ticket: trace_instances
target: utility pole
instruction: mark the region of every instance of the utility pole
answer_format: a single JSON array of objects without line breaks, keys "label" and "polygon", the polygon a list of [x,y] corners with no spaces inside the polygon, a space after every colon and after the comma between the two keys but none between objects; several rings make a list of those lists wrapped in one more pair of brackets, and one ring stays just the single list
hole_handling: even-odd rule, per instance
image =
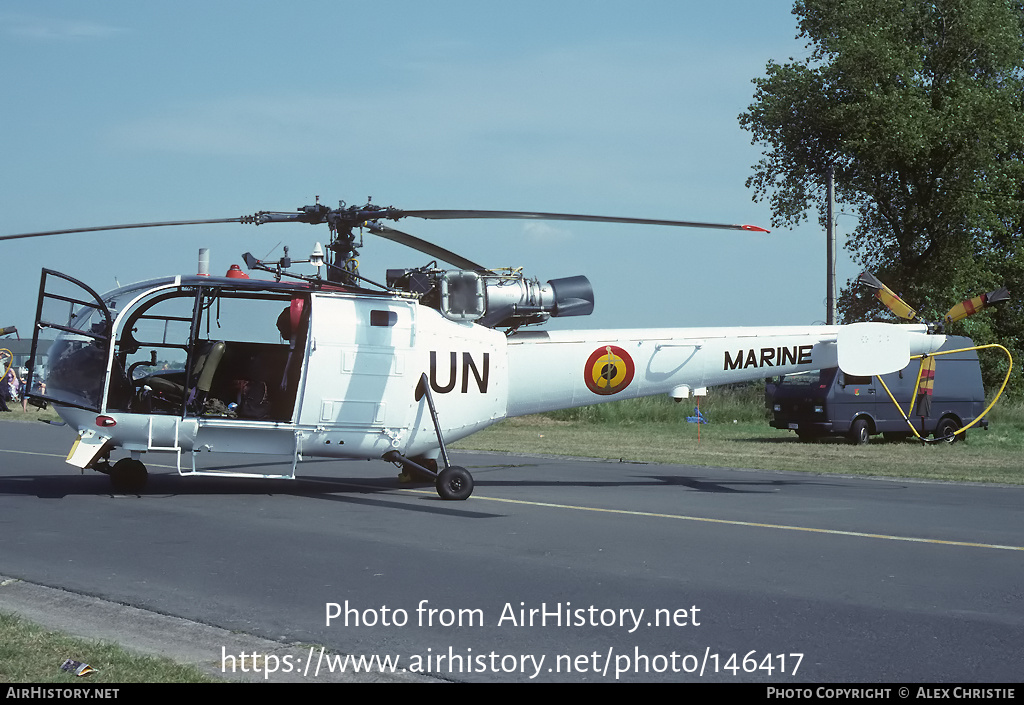
[{"label": "utility pole", "polygon": [[834,208],[834,167],[829,166],[827,177],[827,204],[826,225],[827,247],[826,320],[826,325],[836,325],[836,277],[835,273],[836,265],[836,242]]}]

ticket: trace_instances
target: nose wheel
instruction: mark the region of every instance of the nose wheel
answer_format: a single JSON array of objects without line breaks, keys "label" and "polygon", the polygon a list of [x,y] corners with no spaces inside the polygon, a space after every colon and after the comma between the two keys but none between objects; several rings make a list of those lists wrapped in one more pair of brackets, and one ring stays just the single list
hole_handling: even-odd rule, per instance
[{"label": "nose wheel", "polygon": [[114,489],[119,492],[137,492],[144,488],[148,479],[148,472],[145,465],[141,461],[130,458],[123,458],[110,467],[107,471]]}]

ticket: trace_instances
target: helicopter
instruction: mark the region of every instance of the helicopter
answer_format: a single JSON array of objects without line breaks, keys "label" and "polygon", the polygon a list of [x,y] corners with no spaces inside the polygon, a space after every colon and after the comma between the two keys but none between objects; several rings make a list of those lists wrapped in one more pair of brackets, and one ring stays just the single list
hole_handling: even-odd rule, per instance
[{"label": "helicopter", "polygon": [[[270,276],[256,280],[235,264],[222,278],[201,272],[143,281],[100,294],[81,281],[51,269],[42,269],[29,371],[35,370],[41,331],[54,330],[45,389],[30,396],[51,405],[78,434],[66,462],[107,474],[117,490],[138,491],[146,484],[146,453],[173,453],[179,475],[295,479],[299,462],[307,457],[384,460],[433,483],[442,500],[465,500],[473,494],[473,475],[448,460],[447,445],[506,418],[633,397],[666,394],[678,401],[705,394],[709,387],[834,366],[859,375],[883,374],[904,368],[912,355],[931,353],[944,343],[942,332],[926,324],[857,323],[841,325],[589,330],[520,330],[557,317],[586,316],[594,310],[594,290],[585,275],[538,281],[515,269],[489,269],[444,248],[384,224],[402,219],[532,219],[711,228],[768,233],[758,226],[520,211],[406,210],[375,205],[329,207],[317,202],[291,211],[266,211],[235,218],[126,224],[0,236],[0,240],[84,232],[221,223],[265,224],[289,222],[328,226],[331,238],[326,248],[317,243],[308,260],[265,261],[244,253],[247,268]],[[385,285],[360,276],[357,257],[364,233],[408,245],[433,259],[421,268],[388,270]],[[204,452],[276,454],[291,458],[291,470],[275,474],[200,469],[195,458]],[[292,273],[293,264],[309,264],[316,274]],[[111,463],[116,448],[129,455]]]}]

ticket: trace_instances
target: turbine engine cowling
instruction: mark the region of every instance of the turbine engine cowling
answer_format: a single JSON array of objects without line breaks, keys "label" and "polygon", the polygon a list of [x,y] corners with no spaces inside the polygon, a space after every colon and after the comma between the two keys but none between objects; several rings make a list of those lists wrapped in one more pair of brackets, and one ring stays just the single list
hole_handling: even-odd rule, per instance
[{"label": "turbine engine cowling", "polygon": [[554,279],[542,284],[537,279],[529,280],[522,277],[509,280],[486,281],[486,312],[477,322],[490,327],[509,325],[505,322],[525,318],[538,318],[534,322],[540,322],[550,317],[590,315],[594,307],[594,293],[588,278],[581,276]]},{"label": "turbine engine cowling", "polygon": [[516,328],[523,325],[541,323],[552,317],[589,315],[594,310],[594,292],[589,280],[583,275],[549,280],[543,284],[537,279],[528,279],[518,272],[506,273],[466,270],[388,270],[387,278],[389,286],[421,295],[421,302],[437,309],[447,318],[458,321],[474,321],[484,326]]}]

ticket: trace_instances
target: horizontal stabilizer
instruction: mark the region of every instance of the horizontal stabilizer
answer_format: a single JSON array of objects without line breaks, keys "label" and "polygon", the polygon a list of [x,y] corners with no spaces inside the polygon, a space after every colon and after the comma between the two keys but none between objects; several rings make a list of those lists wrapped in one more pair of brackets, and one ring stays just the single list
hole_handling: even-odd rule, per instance
[{"label": "horizontal stabilizer", "polygon": [[869,376],[886,374],[900,370],[909,365],[910,355],[910,343],[909,332],[902,326],[884,323],[857,323],[840,327],[837,336],[838,366],[847,374],[859,376]]}]

